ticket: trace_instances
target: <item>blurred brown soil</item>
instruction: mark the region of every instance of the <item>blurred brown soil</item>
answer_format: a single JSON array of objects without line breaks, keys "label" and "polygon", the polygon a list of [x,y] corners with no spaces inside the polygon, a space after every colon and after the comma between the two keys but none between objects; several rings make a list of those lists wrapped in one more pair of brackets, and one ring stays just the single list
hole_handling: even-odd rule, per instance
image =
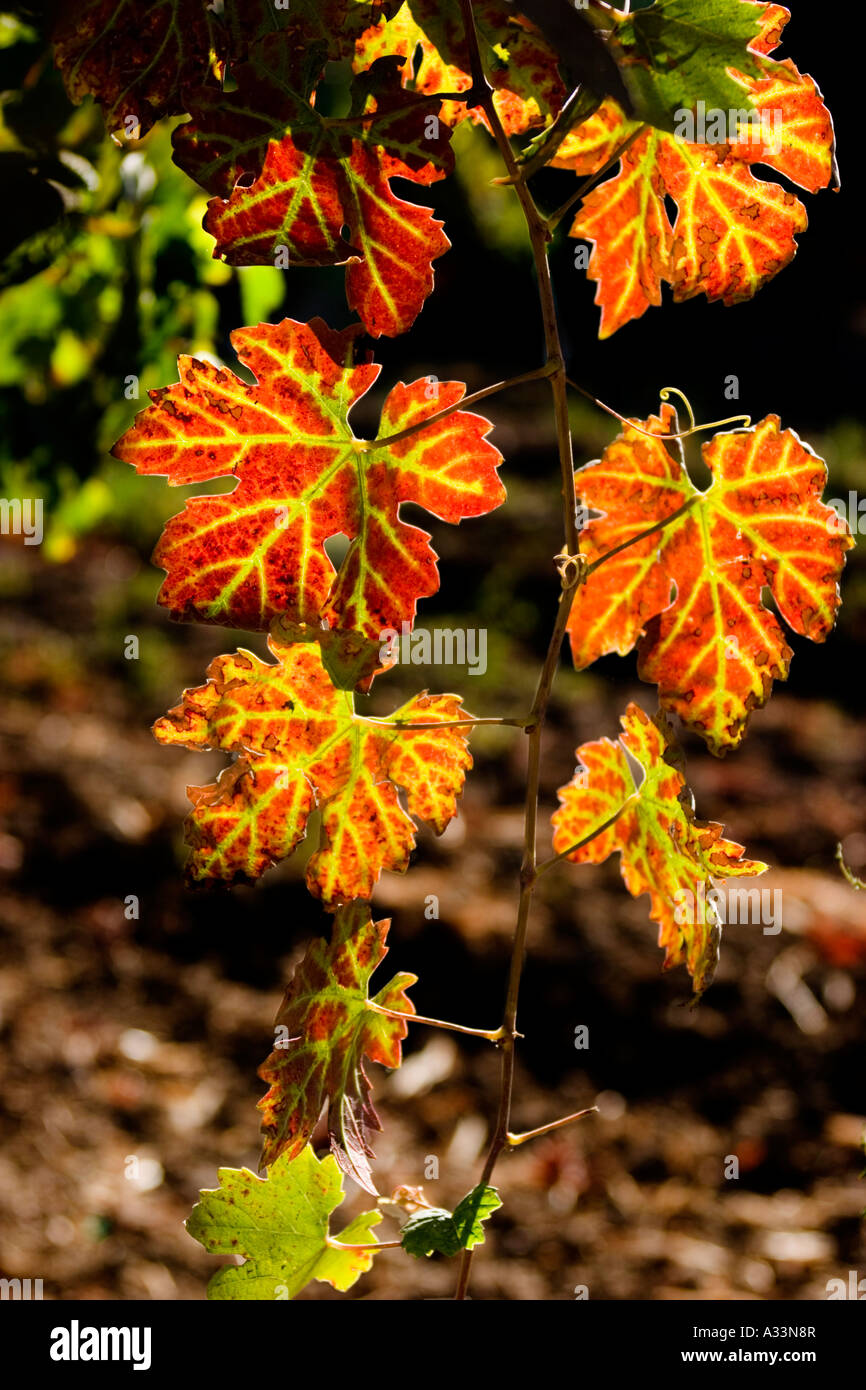
[{"label": "blurred brown soil", "polygon": [[[0,670],[0,923],[0,1274],[44,1279],[46,1297],[84,1299],[201,1299],[213,1263],[182,1226],[200,1188],[215,1186],[218,1166],[258,1166],[257,1067],[268,1051],[282,984],[325,916],[302,889],[302,862],[286,864],[256,888],[225,895],[190,894],[181,883],[184,784],[208,780],[220,760],[158,748],[146,726],[220,647],[220,633],[170,630],[147,598],[132,620],[116,597],[138,570],[137,557],[94,540],[72,565],[52,569],[17,551],[5,556],[12,599],[26,564],[29,593],[9,611]],[[845,885],[832,859],[839,839],[856,867],[866,862],[866,727],[828,701],[798,699],[781,689],[736,757],[717,763],[689,743],[690,776],[701,815],[725,820],[730,835],[776,866],[760,887],[783,889],[784,930],[773,936],[750,924],[727,927],[717,981],[695,1010],[684,970],[664,975],[646,900],[627,897],[614,862],[594,869],[564,865],[540,879],[526,969],[514,1121],[526,1129],[595,1103],[600,1114],[508,1155],[495,1175],[505,1201],[475,1262],[473,1296],[488,1299],[571,1299],[582,1285],[593,1299],[823,1299],[828,1279],[866,1268],[861,1140],[866,1120],[866,897]],[[375,906],[394,919],[386,968],[415,970],[418,1011],[491,1028],[498,1021],[515,909],[521,834],[522,735],[498,731],[475,739],[476,762],[459,819],[440,841],[423,830],[411,872],[382,880]],[[369,1066],[384,1131],[376,1143],[380,1191],[420,1182],[431,1200],[450,1206],[476,1181],[498,1090],[498,1057],[490,1046],[415,1027],[400,1072]],[[579,740],[616,732],[616,715],[631,695],[651,708],[651,690],[598,678],[579,688],[573,675],[557,696],[543,757],[545,808],[570,774]],[[439,1257],[412,1263],[393,1250],[346,1297],[374,1299],[445,1298],[453,1289],[455,1266]],[[133,685],[121,650],[126,631],[160,654],[146,684]],[[350,1184],[345,1211],[361,1210],[369,1199]],[[301,1298],[338,1298],[328,1286],[313,1285]],[[589,1049],[575,1048],[577,1026],[589,1027]],[[424,916],[429,894],[438,897],[439,920]],[[124,916],[128,896],[139,898],[139,919]],[[502,688],[522,680],[506,669]]]}]

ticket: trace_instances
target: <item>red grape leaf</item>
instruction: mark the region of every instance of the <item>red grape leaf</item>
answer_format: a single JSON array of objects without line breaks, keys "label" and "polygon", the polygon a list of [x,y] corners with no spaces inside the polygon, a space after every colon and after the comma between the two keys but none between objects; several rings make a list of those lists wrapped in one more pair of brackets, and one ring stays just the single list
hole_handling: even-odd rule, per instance
[{"label": "red grape leaf", "polygon": [[[621,156],[619,172],[587,195],[571,228],[571,235],[593,242],[588,275],[599,283],[595,301],[602,307],[600,337],[604,338],[661,301],[662,282],[670,282],[677,303],[701,293],[730,305],[750,298],[796,255],[796,234],[806,229],[808,217],[800,200],[779,185],[755,178],[749,166],[766,164],[811,193],[829,185],[836,174],[832,119],[813,80],[788,61],[770,63],[771,70],[762,78],[733,73],[755,108],[753,121],[742,111],[726,143],[698,143],[647,127]],[[552,164],[585,176],[598,172],[641,125],[628,119],[611,99],[567,136]],[[761,32],[750,48],[763,57],[776,46],[787,12],[772,4],[765,9]],[[668,195],[679,209],[672,227],[664,204]],[[713,132],[706,121],[688,128],[706,139]]]},{"label": "red grape leaf", "polygon": [[351,57],[358,37],[374,23],[394,15],[402,0],[287,0],[278,8],[272,0],[224,0],[225,23],[232,36],[232,53],[234,57],[246,56],[264,38],[278,32],[284,48],[292,53],[291,61],[319,45],[330,60],[339,61]]},{"label": "red grape leaf", "polygon": [[[615,851],[621,854],[621,874],[631,896],[650,895],[650,917],[660,925],[659,944],[666,950],[664,969],[686,963],[696,995],[701,995],[711,982],[717,961],[721,929],[713,899],[706,899],[714,878],[761,875],[768,866],[743,858],[743,846],[722,838],[722,824],[695,820],[693,798],[678,767],[672,731],[667,717],[661,711],[654,721],[632,702],[621,720],[623,732],[619,741],[602,739],[581,745],[575,752],[581,766],[570,783],[559,790],[560,808],[553,814],[554,849],[559,855],[611,818],[628,801],[628,806],[613,824],[567,858],[576,863],[602,863]],[[640,765],[644,776],[638,788],[626,754]]]},{"label": "red grape leaf", "polygon": [[[355,714],[352,693],[336,688],[324,667],[318,643],[293,641],[297,633],[276,623],[268,642],[278,664],[268,664],[246,650],[217,657],[209,666],[207,684],[184,692],[182,702],[153,726],[157,741],[197,749],[219,748],[237,756],[215,784],[187,789],[193,809],[187,819],[188,875],[193,880],[254,881],[271,865],[289,856],[304,838],[309,814],[317,808],[322,816],[318,846],[306,867],[308,889],[329,907],[357,898],[369,898],[382,869],[404,872],[415,844],[415,818],[427,820],[440,835],[454,815],[466,772],[472,765],[464,729],[451,722],[467,717],[457,695],[418,695],[383,722],[372,723]],[[393,727],[394,721],[444,723],[448,727],[410,731]],[[398,787],[405,791],[406,812],[400,804]]]},{"label": "red grape leaf", "polygon": [[377,1006],[410,1015],[416,1011],[404,991],[418,979],[413,974],[398,974],[371,999],[368,993],[369,978],[387,954],[388,919],[373,923],[368,903],[357,901],[342,907],[334,916],[330,944],[319,938],[312,942],[289,984],[275,1021],[277,1044],[258,1074],[271,1087],[259,1103],[264,1141],[261,1165],[270,1165],[284,1153],[290,1160],[298,1155],[309,1141],[326,1102],[332,1152],[342,1170],[369,1192],[376,1194],[368,1160],[373,1156],[369,1135],[382,1127],[370,1098],[371,1086],[364,1069],[364,1056],[391,1069],[401,1065],[401,1043],[408,1031],[406,1023],[377,1012]]},{"label": "red grape leaf", "polygon": [[[140,473],[166,475],[173,486],[233,475],[239,480],[233,492],[193,499],[167,525],[153,558],[168,571],[158,599],[175,618],[225,624],[248,630],[266,629],[274,616],[285,613],[291,620],[354,628],[376,641],[383,630],[413,619],[417,600],[438,590],[438,572],[429,534],[400,520],[400,504],[412,501],[449,523],[488,512],[502,503],[506,493],[496,473],[502,455],[484,438],[492,426],[485,418],[462,410],[383,450],[355,438],[347,419],[352,406],[378,378],[378,366],[351,364],[356,327],[337,333],[317,319],[306,325],[291,320],[236,330],[231,338],[241,361],[257,376],[250,386],[227,370],[185,356],[179,359],[180,383],[151,392],[152,403],[114,447],[115,456],[134,465]],[[458,402],[466,389],[460,383],[423,380],[393,387],[382,408],[381,439]],[[352,542],[338,574],[326,555],[325,541],[343,532]]]},{"label": "red grape leaf", "polygon": [[189,98],[191,120],[174,134],[175,161],[214,194],[203,225],[216,241],[215,255],[234,265],[347,265],[346,297],[372,335],[396,336],[410,327],[433,287],[432,262],[451,245],[428,207],[397,197],[389,183],[395,176],[425,186],[445,176],[453,166],[449,127],[439,119],[439,102],[401,90],[398,58],[385,57],[354,80],[354,120],[329,121],[310,105],[297,73],[280,71],[277,59],[285,51],[281,34],[258,47],[256,61],[234,68],[237,90],[226,95],[207,87]]},{"label": "red grape leaf", "polygon": [[[558,69],[558,56],[544,37],[514,7],[499,0],[474,0],[473,9],[485,71],[494,90],[494,104],[507,134],[516,135],[551,121],[560,109],[567,93]],[[373,25],[357,41],[356,66],[363,69],[383,55],[398,55],[408,60],[403,67],[403,82],[428,97],[439,92],[460,92],[471,88],[470,62],[459,0],[408,0],[390,22]],[[442,119],[453,126],[468,117],[477,122],[487,121],[480,106],[468,110],[464,101],[451,100],[442,104]]]},{"label": "red grape leaf", "polygon": [[158,0],[145,6],[126,0],[63,0],[53,30],[54,57],[71,100],[77,103],[91,92],[101,105],[109,131],[116,129],[132,116],[144,133],[163,115],[180,113],[184,108],[181,90],[186,84],[204,82],[211,59],[214,17],[205,0]]},{"label": "red grape leaf", "polygon": [[[60,0],[52,33],[55,60],[71,99],[77,103],[90,93],[101,104],[109,130],[115,130],[131,116],[144,133],[161,117],[186,110],[185,91],[203,84],[211,69],[216,77],[223,73],[226,62],[250,56],[263,38],[277,31],[285,59],[295,69],[303,66],[313,51],[324,60],[351,57],[356,41],[374,18],[392,16],[400,0],[293,0],[284,8],[276,8],[272,0],[228,0],[219,15],[209,0],[156,0],[143,6],[128,0]],[[221,97],[221,83],[213,89]]]},{"label": "red grape leaf", "polygon": [[[751,429],[717,434],[701,451],[714,480],[706,493],[695,488],[683,465],[664,443],[628,426],[598,460],[575,473],[576,490],[587,509],[598,513],[582,534],[582,550],[590,562],[690,504],[683,516],[601,565],[578,591],[569,622],[572,651],[579,670],[609,652],[627,653],[638,644],[640,678],[659,684],[660,701],[700,734],[717,755],[742,741],[750,710],[766,704],[774,679],[786,679],[791,653],[776,615],[762,604],[762,587],[768,587],[781,616],[794,631],[820,643],[831,631],[839,604],[838,584],[846,551],[853,543],[846,524],[820,498],[828,476],[824,463],[772,414]],[[656,435],[675,430],[676,412],[669,406],[642,425]]]}]

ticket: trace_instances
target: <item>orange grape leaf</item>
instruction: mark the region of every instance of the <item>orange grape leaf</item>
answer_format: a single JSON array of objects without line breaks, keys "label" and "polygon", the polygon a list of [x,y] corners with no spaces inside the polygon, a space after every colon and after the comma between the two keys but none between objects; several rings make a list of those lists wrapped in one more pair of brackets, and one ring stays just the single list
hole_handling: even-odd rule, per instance
[{"label": "orange grape leaf", "polygon": [[[318,808],[321,818],[318,847],[307,864],[306,884],[329,908],[356,898],[369,898],[382,869],[404,872],[415,844],[415,818],[427,820],[440,835],[454,815],[466,772],[472,765],[464,729],[452,723],[467,716],[457,695],[418,695],[385,720],[372,722],[355,714],[352,692],[337,689],[327,673],[318,643],[293,641],[276,622],[268,643],[278,664],[271,664],[244,650],[217,657],[209,666],[207,684],[184,692],[182,702],[153,726],[158,742],[196,749],[220,748],[237,756],[213,785],[187,788],[193,809],[187,819],[188,875],[193,880],[251,881],[291,854],[304,838],[309,814]],[[447,726],[410,731],[396,727],[396,721]],[[404,789],[406,812],[400,804],[398,787]]]},{"label": "orange grape leaf", "polygon": [[[502,503],[506,492],[496,473],[502,456],[486,439],[490,421],[461,410],[403,440],[384,447],[355,438],[348,420],[350,409],[378,378],[379,366],[353,363],[353,343],[359,326],[334,333],[318,318],[307,325],[288,320],[234,331],[231,338],[240,359],[258,379],[250,386],[226,369],[188,357],[179,358],[180,383],[150,392],[152,403],[114,447],[113,454],[145,474],[165,475],[174,486],[234,475],[238,482],[233,492],[193,499],[167,524],[153,557],[168,573],[158,599],[176,617],[263,631],[281,613],[296,621],[352,628],[373,639],[413,618],[417,600],[438,590],[438,572],[429,534],[401,520],[400,504],[412,501],[449,523],[484,514]],[[395,386],[384,403],[379,437],[384,439],[460,401],[465,389],[461,383],[423,380]],[[338,573],[325,552],[325,541],[341,532],[352,542]]]},{"label": "orange grape leaf", "polygon": [[63,0],[53,30],[54,57],[71,100],[77,103],[91,92],[102,107],[108,129],[113,131],[131,117],[144,133],[162,116],[183,111],[182,87],[204,81],[210,64],[214,16],[206,0],[159,0],[145,6],[124,0]]},{"label": "orange grape leaf", "polygon": [[270,1088],[259,1104],[264,1142],[261,1165],[270,1165],[283,1154],[294,1159],[308,1143],[326,1103],[332,1152],[342,1170],[370,1193],[377,1194],[368,1162],[373,1155],[369,1133],[382,1128],[370,1098],[371,1086],[364,1068],[364,1056],[391,1069],[401,1065],[401,1043],[408,1031],[406,1022],[386,1016],[380,1009],[411,1015],[416,1011],[404,991],[418,979],[413,974],[398,974],[371,999],[368,993],[370,977],[385,957],[389,920],[373,922],[367,902],[355,901],[341,908],[334,917],[330,944],[319,938],[312,942],[289,984],[275,1021],[276,1047],[258,1073]]},{"label": "orange grape leaf", "polygon": [[[567,92],[559,72],[557,54],[540,32],[504,0],[474,0],[473,6],[483,63],[494,92],[494,105],[507,133],[513,136],[550,122],[560,110]],[[403,82],[427,97],[440,92],[461,92],[471,88],[470,61],[459,0],[407,0],[390,22],[373,25],[357,40],[355,67],[364,68],[383,55],[398,55],[407,59],[403,69]],[[452,126],[469,117],[476,122],[487,122],[481,107],[467,108],[465,102],[452,99],[442,104],[442,119]]]},{"label": "orange grape leaf", "polygon": [[[559,790],[560,808],[553,814],[554,850],[560,855],[625,808],[612,825],[567,856],[573,863],[603,863],[613,851],[620,853],[622,877],[631,896],[650,895],[650,918],[659,924],[659,945],[666,950],[664,969],[686,963],[697,996],[710,985],[718,958],[721,927],[711,892],[714,878],[760,875],[768,866],[743,858],[743,846],[722,838],[722,824],[695,820],[693,798],[677,765],[678,758],[669,721],[662,712],[653,720],[638,706],[631,702],[621,720],[623,732],[618,742],[602,739],[584,744],[575,751],[580,766],[571,782]],[[638,787],[626,754],[632,756],[644,773]]]},{"label": "orange grape leaf", "polygon": [[[582,534],[582,550],[590,563],[686,506],[683,515],[600,566],[579,590],[568,622],[572,651],[579,670],[611,651],[623,655],[638,645],[640,678],[658,684],[661,702],[704,738],[713,753],[722,754],[743,740],[750,709],[766,704],[774,679],[786,679],[792,654],[778,618],[762,603],[762,588],[768,587],[781,617],[797,633],[820,643],[832,629],[840,602],[838,586],[846,551],[853,543],[846,524],[820,499],[827,480],[826,466],[791,430],[781,430],[778,416],[771,415],[753,428],[715,435],[701,450],[714,482],[706,492],[699,491],[667,444],[628,425],[598,461],[576,471],[576,490],[584,506],[596,514]],[[669,405],[641,426],[655,435],[675,431],[676,414]]]},{"label": "orange grape leaf", "polygon": [[[722,130],[712,112],[683,112],[682,128],[674,136],[627,119],[612,99],[567,136],[552,164],[586,176],[598,172],[632,136],[636,137],[620,157],[620,171],[587,195],[569,233],[594,243],[587,273],[597,282],[596,301],[602,308],[599,336],[605,338],[661,301],[662,282],[670,283],[677,303],[701,293],[730,305],[750,298],[795,257],[797,235],[808,227],[804,205],[782,186],[754,177],[751,165],[766,164],[811,193],[829,185],[836,176],[832,119],[812,78],[799,72],[791,61],[773,61],[760,78],[731,71],[754,109],[726,112]],[[788,11],[771,4],[764,11],[761,32],[748,49],[764,58],[776,45]],[[670,196],[678,210],[672,227],[664,199]]]},{"label": "orange grape leaf", "polygon": [[233,265],[346,265],[346,297],[372,335],[396,336],[410,327],[433,287],[433,261],[451,245],[430,209],[396,196],[389,181],[397,177],[427,186],[453,169],[449,127],[439,119],[439,102],[401,90],[399,58],[385,57],[354,80],[353,121],[324,119],[307,100],[307,84],[296,71],[280,69],[284,35],[275,35],[257,48],[255,61],[233,68],[238,90],[226,94],[207,87],[189,98],[190,121],[174,131],[175,161],[216,196],[209,204],[204,226],[216,241],[215,254]]}]

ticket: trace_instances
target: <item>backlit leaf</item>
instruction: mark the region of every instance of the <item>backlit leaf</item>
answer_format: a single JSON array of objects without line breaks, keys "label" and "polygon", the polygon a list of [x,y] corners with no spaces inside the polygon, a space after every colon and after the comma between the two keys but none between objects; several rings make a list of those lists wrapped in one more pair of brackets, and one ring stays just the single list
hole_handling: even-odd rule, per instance
[{"label": "backlit leaf", "polygon": [[[710,985],[718,958],[721,927],[712,898],[706,899],[715,879],[763,874],[767,865],[743,858],[743,846],[722,838],[723,825],[695,820],[693,799],[676,764],[671,726],[662,712],[653,721],[633,702],[621,720],[623,731],[619,742],[603,739],[584,744],[575,751],[580,766],[571,782],[559,790],[560,808],[553,814],[554,850],[561,854],[625,807],[614,824],[567,857],[574,863],[603,863],[613,851],[621,854],[621,874],[631,896],[650,895],[650,917],[660,924],[659,943],[666,951],[664,969],[686,963],[698,996]],[[626,752],[642,767],[643,779],[637,786]]]},{"label": "backlit leaf", "polygon": [[[804,205],[781,185],[756,178],[750,166],[764,163],[811,193],[829,185],[835,176],[834,138],[831,118],[811,77],[801,75],[791,62],[770,62],[761,78],[732,72],[743,99],[735,107],[695,113],[685,109],[677,136],[647,127],[621,155],[619,172],[586,195],[570,233],[594,243],[588,274],[599,283],[595,300],[602,308],[600,336],[604,338],[661,301],[662,282],[670,282],[677,303],[701,293],[729,305],[748,299],[794,258],[797,234],[807,228]],[[608,99],[594,115],[567,136],[553,163],[583,176],[596,173],[641,126],[626,119],[616,103]],[[787,14],[780,5],[765,7],[761,28],[751,50],[763,56],[774,47]],[[676,203],[677,215],[672,227],[665,205],[666,195]]]},{"label": "backlit leaf", "polygon": [[[506,493],[496,473],[502,455],[484,438],[492,426],[484,417],[459,411],[404,440],[380,449],[354,437],[348,418],[352,406],[372,385],[381,370],[374,364],[353,365],[354,328],[334,333],[319,318],[306,325],[291,320],[238,330],[231,337],[241,362],[255,374],[256,385],[248,385],[226,369],[188,357],[179,358],[180,383],[150,393],[152,402],[112,451],[143,474],[166,475],[173,486],[233,475],[239,480],[233,492],[190,500],[182,513],[168,522],[153,559],[168,572],[158,599],[174,617],[262,630],[280,613],[297,622],[318,623],[321,618],[379,641],[382,631],[413,620],[418,599],[436,592],[440,581],[429,534],[400,520],[400,504],[412,501],[449,523],[488,512],[503,502]],[[379,438],[385,438],[461,400],[465,389],[461,383],[420,381],[395,386],[384,403]],[[352,543],[337,574],[325,551],[325,541],[342,532]]]},{"label": "backlit leaf", "polygon": [[650,6],[618,19],[614,32],[613,47],[619,61],[623,78],[635,106],[635,116],[663,129],[673,130],[676,111],[693,108],[700,99],[709,107],[737,108],[750,104],[730,74],[732,68],[757,78],[762,75],[762,62],[751,48],[760,32],[761,7],[750,0],[657,0]]},{"label": "backlit leaf", "polygon": [[188,1231],[209,1253],[244,1256],[244,1264],[221,1268],[208,1283],[209,1300],[290,1300],[312,1280],[327,1282],[340,1291],[348,1290],[371,1266],[375,1250],[353,1250],[340,1247],[377,1244],[374,1228],[383,1218],[377,1209],[360,1214],[335,1237],[329,1234],[329,1216],[344,1200],[342,1175],[331,1154],[319,1161],[309,1145],[292,1161],[281,1157],[262,1180],[247,1169],[219,1169],[220,1188],[203,1191],[186,1224]]},{"label": "backlit leaf", "polygon": [[402,1246],[410,1254],[418,1258],[437,1252],[450,1257],[455,1255],[462,1249],[473,1249],[476,1245],[484,1243],[485,1236],[483,1224],[502,1203],[496,1188],[479,1185],[464,1197],[452,1213],[446,1209],[434,1208],[421,1209],[404,1224],[401,1235]]},{"label": "backlit leaf", "polygon": [[[683,516],[601,565],[578,592],[568,624],[575,663],[580,670],[608,652],[626,653],[638,644],[640,678],[659,684],[660,701],[705,739],[712,752],[720,755],[743,740],[750,709],[766,704],[774,679],[786,679],[791,655],[780,620],[762,602],[762,588],[768,587],[783,620],[797,633],[820,643],[830,633],[840,603],[838,585],[846,551],[853,543],[846,524],[820,498],[828,476],[824,463],[772,414],[751,429],[718,434],[701,448],[714,481],[705,493],[695,488],[672,446],[627,426],[600,459],[575,473],[576,491],[588,510],[599,513],[583,531],[581,548],[591,562],[690,503]],[[666,405],[661,414],[641,424],[657,436],[675,430],[675,413]]]},{"label": "backlit leaf", "polygon": [[[187,870],[192,880],[255,880],[271,865],[290,855],[305,836],[307,819],[315,807],[322,813],[319,843],[306,868],[308,889],[330,906],[356,898],[369,898],[382,869],[404,871],[415,843],[415,817],[428,821],[440,835],[454,815],[466,771],[472,764],[463,730],[451,722],[466,717],[457,695],[418,695],[380,724],[355,715],[352,693],[335,688],[324,667],[318,643],[285,640],[277,623],[268,642],[278,664],[272,665],[243,650],[216,658],[209,667],[207,684],[185,692],[182,702],[154,725],[157,741],[196,749],[219,748],[238,756],[214,784],[187,789],[194,808],[187,821],[187,840],[192,850]],[[403,730],[390,726],[395,721],[452,724],[441,729]],[[408,813],[401,808],[397,787],[404,788]]]},{"label": "backlit leaf", "polygon": [[408,1032],[406,1023],[376,1011],[376,1006],[411,1015],[415,1011],[404,991],[417,980],[413,974],[398,974],[370,1000],[368,993],[369,978],[387,954],[388,921],[372,922],[368,903],[356,901],[340,909],[333,918],[331,941],[314,940],[296,969],[275,1020],[276,1045],[258,1073],[271,1087],[260,1103],[264,1141],[262,1164],[271,1165],[281,1154],[293,1159],[306,1147],[326,1103],[332,1151],[342,1169],[369,1192],[376,1194],[368,1159],[373,1156],[368,1133],[382,1128],[370,1099],[371,1086],[363,1065],[365,1056],[391,1069],[401,1065],[401,1042]]},{"label": "backlit leaf", "polygon": [[[295,64],[262,63],[262,58],[284,53],[280,34],[259,47],[257,61],[233,68],[238,90],[225,94],[207,87],[190,99],[191,120],[174,133],[176,161],[213,194],[204,225],[216,240],[215,253],[233,265],[347,265],[346,297],[373,336],[401,334],[412,324],[433,286],[432,262],[450,247],[441,225],[428,208],[407,201],[393,192],[389,180],[397,177],[428,186],[453,168],[449,127],[439,119],[439,103],[401,90],[399,58],[383,58],[354,81],[356,120],[331,122],[317,114]],[[375,112],[375,119],[363,120],[363,112]]]},{"label": "backlit leaf", "polygon": [[[507,134],[516,135],[548,122],[557,114],[567,93],[558,69],[557,54],[544,37],[519,12],[519,8],[497,0],[474,0],[473,7],[484,69],[494,90],[494,103]],[[459,0],[407,0],[389,23],[372,26],[358,41],[355,66],[364,68],[383,55],[398,55],[407,59],[403,69],[403,81],[421,94],[465,91],[471,87],[469,55]],[[480,107],[467,109],[465,102],[454,100],[442,104],[442,119],[455,125],[468,116],[477,122],[486,120]],[[418,54],[417,70],[412,62]]]}]

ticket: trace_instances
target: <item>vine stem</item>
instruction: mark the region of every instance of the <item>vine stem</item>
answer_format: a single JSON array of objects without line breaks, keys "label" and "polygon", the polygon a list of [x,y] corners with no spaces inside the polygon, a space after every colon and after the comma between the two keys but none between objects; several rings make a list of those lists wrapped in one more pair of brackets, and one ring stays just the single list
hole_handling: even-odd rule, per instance
[{"label": "vine stem", "polygon": [[664,529],[691,509],[700,495],[696,494],[687,499],[681,506],[660,521],[641,531],[604,553],[586,567],[585,577],[587,578],[601,566],[616,555],[629,548],[655,533]]},{"label": "vine stem", "polygon": [[537,869],[538,876],[589,843],[613,825],[631,804],[639,800],[639,792],[636,791],[619,807],[617,811],[591,832],[564,850],[539,865]]},{"label": "vine stem", "polygon": [[[556,618],[538,683],[526,732],[529,740],[524,822],[524,851],[520,874],[520,893],[502,1025],[500,1098],[496,1123],[479,1184],[487,1186],[501,1152],[507,1149],[514,1077],[517,1011],[532,896],[537,876],[537,827],[541,742],[545,716],[574,597],[585,575],[584,565],[562,565],[559,571],[561,588]],[[535,264],[549,375],[553,399],[560,472],[565,540],[563,555],[573,558],[579,555],[567,382],[547,253],[550,232],[526,185],[493,102],[493,92],[484,73],[471,0],[460,0],[470,57],[473,89],[481,95],[481,104],[524,214]],[[463,1250],[455,1296],[457,1301],[466,1299],[474,1252]]]},{"label": "vine stem", "polygon": [[345,1244],[333,1239],[327,1239],[326,1243],[329,1249],[339,1252],[374,1252],[394,1248],[402,1248],[402,1240],[387,1241],[364,1244]]},{"label": "vine stem", "polygon": [[507,1133],[507,1141],[510,1146],[515,1147],[537,1137],[563,1127],[592,1113],[598,1113],[598,1106],[592,1106],[526,1132],[518,1134]]},{"label": "vine stem", "polygon": [[492,725],[526,728],[531,716],[514,718],[498,717],[468,718],[455,720],[426,722],[401,721],[362,716],[356,716],[354,722],[377,727],[407,731],[469,726]]},{"label": "vine stem", "polygon": [[410,437],[436,423],[500,391],[529,382],[551,376],[553,368],[547,362],[545,365],[514,377],[486,386],[461,399],[453,405],[444,408],[430,416],[386,437],[373,440],[355,440],[355,447],[362,451],[372,451],[380,449]]},{"label": "vine stem", "polygon": [[693,411],[687,398],[677,388],[665,387],[660,394],[663,401],[667,401],[670,394],[675,393],[685,401],[691,423],[687,430],[664,433],[660,433],[647,429],[635,420],[625,416],[615,410],[571,378],[566,377],[567,384],[606,413],[630,429],[651,439],[661,441],[681,441],[706,430],[730,424],[738,424],[747,429],[751,424],[751,416],[743,414],[699,424],[695,422]]},{"label": "vine stem", "polygon": [[501,1026],[495,1030],[484,1030],[461,1025],[420,1015],[415,1013],[410,1014],[397,1010],[393,1010],[369,1000],[367,1007],[382,1015],[409,1023],[418,1023],[483,1038],[496,1044],[503,1038],[503,1030]]},{"label": "vine stem", "polygon": [[576,191],[572,193],[568,199],[546,218],[546,224],[550,232],[554,231],[561,221],[576,203],[582,200],[610,169],[627,151],[630,147],[648,127],[643,123],[623,142],[618,146],[610,157],[597,171],[582,182]]}]

